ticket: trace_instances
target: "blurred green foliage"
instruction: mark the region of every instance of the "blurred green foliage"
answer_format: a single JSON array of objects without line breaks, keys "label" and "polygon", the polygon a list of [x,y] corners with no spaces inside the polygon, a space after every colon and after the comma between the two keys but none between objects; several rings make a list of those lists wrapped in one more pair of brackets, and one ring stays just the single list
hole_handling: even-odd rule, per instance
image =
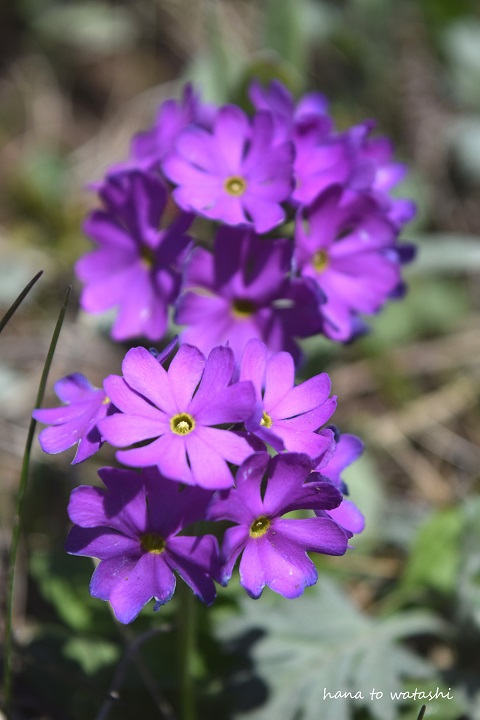
[{"label": "blurred green foliage", "polygon": [[[257,602],[245,599],[235,580],[211,609],[198,608],[197,688],[200,717],[300,720],[416,720],[421,702],[323,700],[323,688],[345,691],[451,689],[454,699],[429,703],[426,716],[442,720],[480,719],[480,507],[478,496],[479,402],[475,399],[437,421],[428,398],[461,376],[478,388],[480,347],[475,342],[479,311],[480,227],[480,11],[476,0],[201,0],[152,0],[72,2],[56,0],[4,0],[0,9],[0,137],[4,159],[0,166],[0,302],[8,307],[40,262],[49,272],[36,310],[29,301],[27,321],[17,314],[8,329],[0,392],[7,420],[21,428],[29,414],[31,401],[22,397],[22,377],[32,373],[45,329],[43,319],[58,314],[57,301],[75,260],[87,246],[80,229],[82,217],[94,201],[84,189],[110,164],[125,158],[131,134],[152,122],[156,105],[190,79],[201,87],[204,98],[216,102],[235,101],[248,108],[247,89],[251,78],[282,80],[296,96],[312,88],[328,95],[338,128],[375,116],[379,133],[393,137],[400,157],[412,169],[399,195],[414,198],[419,207],[409,235],[418,245],[418,261],[407,270],[409,293],[373,320],[371,333],[351,346],[339,348],[320,337],[304,342],[308,359],[303,376],[328,369],[337,383],[342,430],[361,433],[371,419],[395,424],[413,401],[425,399],[424,426],[445,431],[433,450],[427,431],[400,437],[385,450],[373,445],[345,475],[355,501],[364,510],[368,526],[344,559],[318,561],[322,581],[293,603],[267,593]],[[135,639],[154,625],[166,630],[176,614],[175,600],[155,615],[146,610],[132,629],[120,629],[105,604],[88,596],[91,560],[66,556],[60,546],[67,530],[64,508],[72,482],[91,482],[94,470],[67,470],[64,462],[37,463],[27,501],[25,542],[29,559],[22,579],[28,591],[25,609],[18,612],[15,718],[94,719],[106,701],[118,665]],[[109,715],[115,719],[167,717],[150,687],[152,678],[162,699],[178,707],[176,628],[147,640],[130,662]],[[82,369],[68,365],[78,358],[102,376],[119,370],[118,352],[104,350],[96,333],[104,324],[81,317],[66,330],[75,350],[61,350],[62,373]],[[438,480],[438,494],[424,490],[422,472]],[[6,457],[4,497],[15,495]],[[452,364],[448,350],[469,356]],[[449,443],[462,461],[450,461]],[[11,414],[18,403],[25,415]]]}]

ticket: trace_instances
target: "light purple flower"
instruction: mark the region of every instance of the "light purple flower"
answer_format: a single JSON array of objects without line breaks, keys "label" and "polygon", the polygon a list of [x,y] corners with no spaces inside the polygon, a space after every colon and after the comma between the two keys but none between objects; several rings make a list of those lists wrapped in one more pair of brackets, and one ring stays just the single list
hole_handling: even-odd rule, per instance
[{"label": "light purple flower", "polygon": [[177,302],[176,323],[188,326],[181,332],[180,340],[198,346],[205,353],[216,345],[228,343],[239,360],[247,341],[254,336],[261,339],[271,352],[286,350],[298,361],[300,352],[293,338],[310,336],[320,331],[322,322],[318,307],[323,298],[313,282],[289,279],[293,244],[287,239],[269,240],[260,238],[250,231],[223,227],[218,230],[213,253],[198,247],[194,249],[186,266],[184,285],[186,291]]},{"label": "light purple flower", "polygon": [[[362,454],[364,446],[359,438],[350,434],[341,434],[336,440],[335,451],[324,466],[317,465],[315,469],[324,477],[328,478],[344,495],[348,495],[348,489],[341,476],[344,469],[350,465]],[[340,505],[333,509],[324,512],[342,527],[352,533],[357,534],[363,531],[365,524],[364,516],[355,504],[350,500],[344,497]]]},{"label": "light purple flower", "polygon": [[400,263],[413,256],[413,247],[408,245],[400,246],[396,244],[398,231],[375,200],[365,193],[352,195],[338,186],[332,186],[319,196],[310,206],[300,209],[297,219],[295,235],[295,258],[300,275],[315,280],[326,297],[326,301],[318,307],[324,320],[323,332],[333,340],[346,341],[352,338],[360,322],[359,314],[372,314],[377,312],[389,298],[395,295],[401,285]]},{"label": "light purple flower", "polygon": [[90,582],[91,596],[110,602],[118,621],[130,624],[152,597],[156,602],[155,609],[169,601],[175,590],[175,572],[190,587],[198,598],[208,605],[214,601],[216,593],[212,578],[218,574],[218,548],[216,539],[211,535],[197,536],[177,535],[194,522],[203,519],[211,494],[198,488],[185,488],[181,493],[178,485],[162,477],[154,467],[139,473],[113,468],[104,468],[98,472],[108,491],[95,487],[81,486],[73,490],[68,508],[69,516],[74,525],[66,541],[67,553],[101,559]]},{"label": "light purple flower", "polygon": [[234,367],[233,351],[226,347],[216,347],[210,354],[207,360],[197,348],[183,344],[172,360],[168,372],[162,366],[148,351],[141,347],[128,351],[122,364],[123,377],[111,375],[104,382],[105,389],[120,412],[114,416],[105,419],[101,426],[101,432],[109,443],[118,448],[144,442],[142,446],[117,452],[117,459],[126,465],[134,467],[157,466],[160,472],[170,479],[211,489],[230,487],[234,481],[227,462],[238,465],[254,451],[246,435],[215,426],[242,422],[251,415],[255,401],[254,389],[250,382],[231,383]]},{"label": "light purple flower", "polygon": [[255,388],[257,403],[254,414],[246,420],[245,425],[247,429],[279,452],[283,450],[305,454],[316,461],[317,469],[327,463],[335,448],[333,430],[327,429],[317,432],[331,417],[336,407],[336,397],[329,397],[331,385],[328,375],[323,373],[295,386],[295,370],[293,358],[289,353],[283,352],[276,353],[267,358],[267,349],[263,342],[252,338],[246,345],[240,365],[240,380],[251,380]]},{"label": "light purple flower", "polygon": [[102,188],[102,195],[107,209],[92,211],[84,225],[84,231],[100,247],[80,259],[76,265],[77,276],[86,284],[80,299],[82,309],[95,314],[117,306],[118,314],[112,330],[112,336],[116,341],[143,335],[152,340],[159,340],[166,331],[168,306],[176,300],[180,288],[182,263],[191,242],[185,232],[191,223],[192,216],[180,213],[167,228],[160,230],[160,222],[168,201],[167,192],[163,184],[155,175],[133,171],[112,177]]},{"label": "light purple flower", "polygon": [[255,453],[239,469],[236,476],[236,487],[213,500],[207,516],[214,520],[228,520],[237,524],[226,531],[221,551],[223,560],[222,583],[226,584],[230,578],[236,561],[240,554],[240,582],[251,597],[258,598],[266,586],[285,597],[294,598],[302,594],[305,588],[316,583],[318,578],[315,566],[308,556],[307,550],[332,555],[343,555],[347,548],[347,535],[331,518],[317,517],[301,519],[283,519],[282,515],[294,509],[332,509],[340,503],[341,495],[331,482],[305,483],[311,468],[311,461],[306,456],[293,453],[285,453],[270,459],[267,453]]},{"label": "light purple flower", "polygon": [[103,389],[95,388],[81,373],[73,373],[57,381],[54,386],[55,391],[60,400],[67,404],[62,407],[45,409],[35,409],[32,414],[35,420],[52,426],[41,431],[39,441],[43,451],[49,454],[57,454],[77,444],[77,448],[72,464],[79,463],[97,452],[103,444],[103,440],[97,426],[99,420],[116,411]]},{"label": "light purple flower", "polygon": [[274,123],[270,112],[260,112],[250,121],[240,108],[228,104],[219,109],[216,115],[212,132],[195,125],[190,126],[180,133],[175,144],[175,151],[166,157],[162,166],[164,174],[178,186],[173,192],[173,197],[180,207],[189,211],[193,210],[209,218],[234,226],[253,226],[258,233],[265,233],[283,222],[286,214],[280,204],[289,198],[292,187],[293,146],[289,143],[274,144]]}]

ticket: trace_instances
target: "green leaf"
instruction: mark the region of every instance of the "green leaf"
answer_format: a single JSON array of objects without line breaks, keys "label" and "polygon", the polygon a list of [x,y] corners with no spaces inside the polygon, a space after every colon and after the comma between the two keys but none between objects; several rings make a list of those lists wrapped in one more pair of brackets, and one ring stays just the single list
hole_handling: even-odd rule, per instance
[{"label": "green leaf", "polygon": [[[360,612],[334,583],[323,576],[314,588],[308,589],[302,597],[294,601],[274,598],[268,593],[257,602],[246,600],[242,603],[243,616],[237,619],[230,618],[219,630],[223,639],[231,640],[233,636],[253,637],[256,627],[263,632],[251,649],[251,661],[268,690],[267,702],[247,715],[250,720],[268,720],[272,718],[312,720],[350,720],[356,708],[365,707],[377,720],[396,720],[398,708],[390,699],[389,692],[401,689],[405,678],[434,677],[434,670],[428,663],[399,644],[402,639],[421,634],[443,634],[445,625],[427,613],[407,612],[376,620]],[[339,691],[357,694],[356,699],[324,697],[324,693],[334,694]],[[384,693],[384,698],[373,702],[369,694],[374,689]]]},{"label": "green leaf", "polygon": [[120,659],[121,650],[119,645],[96,638],[86,637],[74,636],[68,638],[64,646],[63,653],[66,658],[76,661],[87,675],[92,675],[105,667],[110,666]]},{"label": "green leaf", "polygon": [[37,13],[34,20],[34,28],[41,35],[54,42],[75,47],[81,50],[98,55],[104,55],[109,54],[113,51],[117,53],[133,46],[137,39],[137,31],[133,17],[125,6],[117,5],[113,6],[107,3],[91,0],[83,1],[75,0],[65,4],[60,2],[53,4],[42,13]]},{"label": "green leaf", "polygon": [[452,593],[456,585],[460,564],[460,546],[464,521],[462,507],[455,507],[437,511],[422,525],[416,537],[408,559],[402,582],[403,588],[407,590],[429,587],[446,594]]}]

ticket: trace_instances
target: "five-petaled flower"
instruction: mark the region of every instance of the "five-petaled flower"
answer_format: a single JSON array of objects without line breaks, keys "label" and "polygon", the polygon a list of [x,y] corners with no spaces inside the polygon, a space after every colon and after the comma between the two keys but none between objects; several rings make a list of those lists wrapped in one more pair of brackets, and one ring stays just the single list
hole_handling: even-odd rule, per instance
[{"label": "five-petaled flower", "polygon": [[150,599],[156,599],[157,607],[169,601],[174,594],[176,572],[203,602],[210,604],[214,601],[216,593],[213,580],[218,574],[218,544],[213,535],[191,536],[178,534],[203,516],[212,494],[199,488],[186,488],[181,492],[178,484],[166,479],[154,468],[145,469],[141,475],[133,471],[113,468],[103,468],[98,473],[108,490],[83,485],[73,490],[68,508],[69,516],[74,525],[66,541],[66,550],[71,554],[93,557],[101,560],[94,573],[90,585],[90,591],[93,596],[110,602],[117,618],[123,623],[131,622]]},{"label": "five-petaled flower", "polygon": [[258,598],[266,586],[285,597],[294,598],[302,594],[304,589],[317,581],[317,571],[306,551],[340,556],[346,552],[349,534],[329,517],[315,517],[299,519],[281,517],[292,510],[304,509],[327,510],[337,507],[341,501],[341,494],[331,482],[322,482],[320,477],[314,482],[310,474],[311,462],[309,458],[295,453],[280,454],[271,459],[267,453],[259,452],[247,459],[237,472],[235,488],[221,493],[213,502],[208,512],[210,518],[216,520],[228,520],[236,524],[225,532],[221,553],[223,566],[221,579],[224,584],[229,581],[237,558],[242,554],[239,567],[241,584],[252,598]]},{"label": "five-petaled flower", "polygon": [[256,399],[251,382],[232,382],[234,359],[232,351],[226,347],[214,348],[207,359],[197,348],[183,344],[172,361],[168,371],[143,347],[132,348],[126,355],[122,364],[123,377],[112,375],[105,380],[105,389],[120,412],[101,423],[101,431],[108,442],[116,447],[124,447],[138,443],[145,443],[140,447],[117,451],[117,459],[126,465],[136,467],[156,466],[163,475],[174,480],[211,489],[230,487],[234,482],[228,463],[239,464],[254,451],[246,434],[215,426],[239,423],[251,415]]}]

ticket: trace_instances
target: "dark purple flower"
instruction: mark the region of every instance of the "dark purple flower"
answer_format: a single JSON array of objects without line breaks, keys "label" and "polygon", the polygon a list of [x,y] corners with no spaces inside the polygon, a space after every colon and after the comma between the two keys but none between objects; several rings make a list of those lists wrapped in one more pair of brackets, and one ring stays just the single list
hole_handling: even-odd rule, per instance
[{"label": "dark purple flower", "polygon": [[400,263],[401,247],[396,245],[397,229],[390,221],[374,198],[364,193],[352,194],[343,190],[340,186],[332,186],[319,196],[310,206],[300,209],[297,219],[295,237],[296,241],[295,258],[300,275],[315,280],[326,297],[326,301],[318,307],[324,319],[323,332],[330,338],[341,341],[347,341],[354,335],[360,313],[375,314],[395,292],[401,283]]},{"label": "dark purple flower", "polygon": [[331,417],[336,407],[336,397],[329,397],[331,384],[327,374],[323,373],[295,386],[295,370],[293,358],[289,353],[283,352],[276,353],[267,358],[267,348],[261,341],[252,338],[246,345],[240,365],[240,380],[251,380],[255,388],[257,401],[255,412],[245,423],[246,428],[278,451],[286,450],[291,452],[304,453],[316,461],[317,468],[327,463],[335,449],[334,434],[329,428],[316,433]]},{"label": "dark purple flower", "polygon": [[205,604],[212,604],[216,594],[212,578],[218,574],[218,548],[216,539],[211,535],[197,536],[177,535],[195,521],[203,519],[211,494],[198,488],[186,488],[180,492],[179,485],[163,478],[154,467],[139,473],[113,468],[104,468],[98,472],[108,491],[95,487],[81,486],[73,490],[68,508],[69,516],[74,525],[66,541],[66,551],[71,554],[98,558],[100,562],[93,575],[90,585],[91,596],[110,602],[117,619],[124,624],[134,620],[146,603],[153,598],[157,607],[169,601],[175,592],[175,572]]},{"label": "dark purple flower", "polygon": [[243,463],[236,474],[236,488],[219,494],[208,511],[209,518],[216,520],[228,520],[237,524],[226,531],[222,548],[223,567],[222,583],[226,584],[230,578],[237,558],[243,553],[240,562],[240,583],[253,598],[259,598],[265,586],[286,597],[293,598],[302,594],[305,588],[316,583],[318,578],[315,566],[308,556],[307,550],[332,555],[343,555],[347,548],[347,534],[330,518],[316,517],[302,519],[283,519],[282,515],[294,509],[332,509],[341,502],[341,493],[329,482],[304,483],[310,477],[311,461],[306,456],[293,453],[285,453],[270,459],[267,453],[256,453]]},{"label": "dark purple flower", "polygon": [[[336,443],[335,450],[325,465],[317,465],[316,469],[324,477],[328,478],[343,494],[348,494],[348,490],[341,476],[343,470],[354,462],[361,455],[364,447],[362,441],[356,436],[349,434],[341,434]],[[364,516],[353,502],[344,497],[341,503],[338,507],[324,512],[333,519],[342,527],[352,533],[357,534],[363,531],[365,524]]]},{"label": "dark purple flower", "polygon": [[186,267],[184,285],[187,290],[177,302],[176,323],[187,326],[181,333],[181,341],[193,344],[206,353],[216,345],[228,343],[239,360],[247,341],[254,336],[265,342],[270,352],[286,350],[298,360],[300,351],[292,338],[309,336],[320,331],[322,323],[318,308],[322,298],[314,283],[289,279],[293,244],[287,239],[269,240],[260,238],[250,231],[223,227],[218,230],[213,254],[202,248],[195,248]]},{"label": "dark purple flower", "polygon": [[242,225],[253,226],[258,233],[264,233],[278,225],[285,219],[285,213],[280,204],[289,198],[292,187],[293,148],[290,143],[274,144],[274,122],[269,112],[260,112],[250,121],[240,108],[229,104],[219,109],[215,118],[212,133],[196,125],[189,126],[179,135],[175,144],[175,151],[166,157],[163,163],[163,173],[178,186],[172,193],[179,206],[189,211],[193,210],[207,217],[234,226]]},{"label": "dark purple flower", "polygon": [[157,466],[162,474],[174,480],[211,489],[230,487],[234,481],[227,462],[239,465],[253,450],[245,434],[213,426],[242,422],[251,415],[255,401],[254,389],[250,382],[231,383],[234,367],[233,351],[226,347],[216,347],[210,354],[207,360],[197,348],[183,344],[173,359],[167,372],[149,352],[141,347],[131,349],[126,355],[122,364],[123,377],[112,375],[105,380],[105,389],[120,412],[114,416],[106,418],[100,429],[107,441],[115,447],[125,447],[133,444],[149,442],[143,446],[117,452],[117,459],[128,466],[137,467]]},{"label": "dark purple flower", "polygon": [[57,454],[77,444],[77,449],[72,464],[79,463],[97,452],[104,442],[97,426],[99,421],[115,410],[103,389],[95,388],[81,373],[73,373],[57,381],[54,386],[55,391],[60,400],[67,404],[63,407],[47,409],[35,409],[32,414],[35,420],[52,426],[40,432],[39,441],[43,451],[49,454]]},{"label": "dark purple flower", "polygon": [[112,177],[102,188],[101,193],[107,209],[92,211],[84,225],[84,231],[99,247],[79,260],[76,265],[76,274],[86,285],[79,300],[83,309],[94,314],[117,306],[118,314],[112,330],[112,336],[116,341],[143,335],[152,340],[159,340],[166,331],[168,306],[176,300],[181,280],[180,269],[191,241],[185,233],[193,217],[182,213],[165,229],[160,229],[160,222],[168,200],[167,190],[155,175],[133,171]]}]

